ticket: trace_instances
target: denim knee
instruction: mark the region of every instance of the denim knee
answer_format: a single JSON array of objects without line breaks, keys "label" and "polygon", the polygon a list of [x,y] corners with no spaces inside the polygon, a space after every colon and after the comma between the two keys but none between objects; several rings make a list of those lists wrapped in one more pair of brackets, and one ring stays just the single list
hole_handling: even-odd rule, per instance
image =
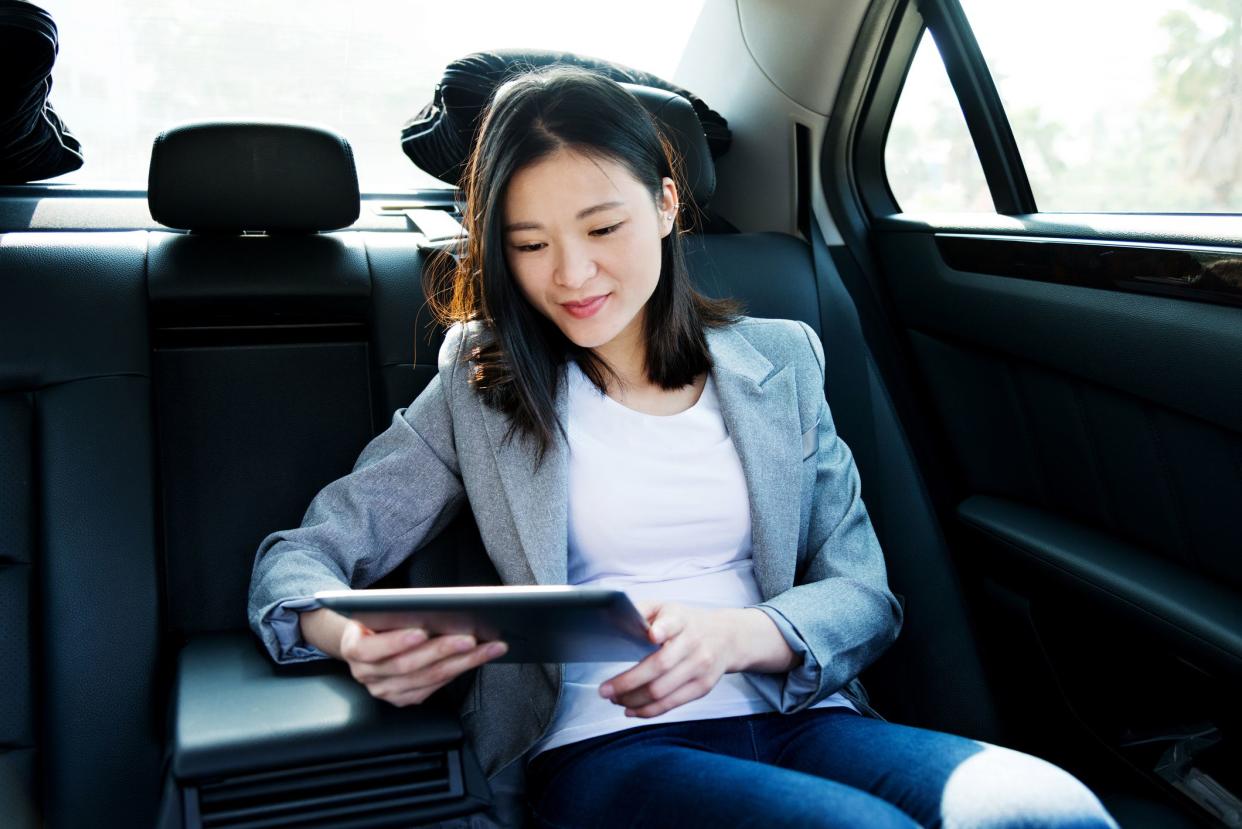
[{"label": "denim knee", "polygon": [[944,829],[1072,829],[1117,829],[1117,824],[1090,790],[1076,778],[1056,765],[1028,754],[984,743],[984,750],[964,760],[952,773],[944,787],[941,803],[941,816]]}]

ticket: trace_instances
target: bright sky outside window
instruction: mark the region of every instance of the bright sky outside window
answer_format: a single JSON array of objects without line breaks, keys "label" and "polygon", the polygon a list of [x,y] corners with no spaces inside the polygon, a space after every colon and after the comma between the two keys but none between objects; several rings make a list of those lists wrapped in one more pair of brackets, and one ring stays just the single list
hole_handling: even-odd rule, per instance
[{"label": "bright sky outside window", "polygon": [[961,0],[1005,107],[1040,211],[1242,213],[1242,0],[1133,0],[1124,4],[1067,0],[1018,3],[993,0]]},{"label": "bright sky outside window", "polygon": [[885,168],[890,187],[901,210],[905,212],[995,212],[994,203],[987,185],[979,158],[959,104],[932,36],[925,31],[905,81],[885,144]]},{"label": "bright sky outside window", "polygon": [[702,6],[702,0],[670,3],[659,0],[635,0],[611,12],[592,3],[564,1],[443,3],[418,0],[370,0],[365,4],[309,0],[111,0],[37,0],[57,20],[60,44],[50,101],[83,145],[86,162],[80,170],[47,181],[145,190],[151,145],[160,130],[183,122],[218,118],[287,119],[324,125],[344,135],[352,144],[363,191],[387,192],[448,185],[420,172],[400,150],[400,127],[430,101],[445,64],[472,51],[497,48],[556,49],[611,60],[672,80]]}]

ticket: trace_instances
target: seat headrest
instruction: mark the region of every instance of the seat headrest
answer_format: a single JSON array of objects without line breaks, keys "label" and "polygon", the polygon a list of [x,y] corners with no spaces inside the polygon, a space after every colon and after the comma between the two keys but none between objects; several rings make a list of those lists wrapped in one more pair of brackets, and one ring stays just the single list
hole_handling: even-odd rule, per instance
[{"label": "seat headrest", "polygon": [[622,82],[620,85],[635,95],[654,118],[681,157],[687,186],[694,203],[702,207],[710,202],[716,186],[715,169],[702,124],[690,102],[681,95],[653,87]]},{"label": "seat headrest", "polygon": [[183,125],[163,132],[154,140],[149,174],[148,201],[152,218],[169,227],[196,231],[237,232],[244,230],[281,231],[315,231],[339,229],[354,224],[360,213],[360,193],[352,152],[346,139],[325,129],[292,123],[206,122]]}]

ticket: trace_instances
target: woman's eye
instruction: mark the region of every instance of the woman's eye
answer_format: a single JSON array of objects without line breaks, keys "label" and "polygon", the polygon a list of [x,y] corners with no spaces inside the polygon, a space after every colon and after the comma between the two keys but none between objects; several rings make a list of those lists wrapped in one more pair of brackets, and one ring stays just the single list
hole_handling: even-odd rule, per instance
[{"label": "woman's eye", "polygon": [[[513,245],[518,252],[530,253],[536,252],[547,246],[543,243],[531,243],[523,245]],[[611,226],[590,231],[591,235],[599,237],[611,235],[625,222],[619,222]]]}]

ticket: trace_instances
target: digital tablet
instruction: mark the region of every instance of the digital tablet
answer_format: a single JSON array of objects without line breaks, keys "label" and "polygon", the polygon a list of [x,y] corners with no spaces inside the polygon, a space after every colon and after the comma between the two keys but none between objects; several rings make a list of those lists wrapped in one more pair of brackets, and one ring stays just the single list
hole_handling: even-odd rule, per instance
[{"label": "digital tablet", "polygon": [[375,632],[407,627],[421,627],[433,634],[473,634],[479,642],[501,640],[508,644],[508,651],[491,662],[637,662],[659,648],[649,641],[646,621],[623,591],[614,589],[535,585],[507,586],[377,589],[322,591],[313,594],[322,605],[356,620]]}]

